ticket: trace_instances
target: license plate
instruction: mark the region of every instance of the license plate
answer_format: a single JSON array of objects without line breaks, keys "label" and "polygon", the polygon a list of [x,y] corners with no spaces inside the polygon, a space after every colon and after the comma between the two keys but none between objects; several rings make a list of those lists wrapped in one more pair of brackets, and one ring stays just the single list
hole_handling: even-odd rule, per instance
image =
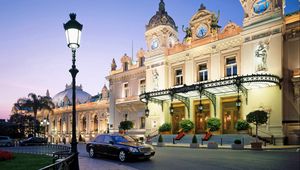
[{"label": "license plate", "polygon": [[148,152],[144,153],[145,156],[147,156],[151,154],[151,152]]}]

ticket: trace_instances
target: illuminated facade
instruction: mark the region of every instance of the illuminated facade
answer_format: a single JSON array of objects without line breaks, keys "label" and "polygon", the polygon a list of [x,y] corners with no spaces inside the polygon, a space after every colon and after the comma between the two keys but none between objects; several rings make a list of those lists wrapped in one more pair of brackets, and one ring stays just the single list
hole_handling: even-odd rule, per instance
[{"label": "illuminated facade", "polygon": [[[138,63],[133,65],[129,59],[122,58],[122,67],[117,71],[113,60],[111,73],[107,78],[110,82],[111,97],[110,102],[110,130],[117,130],[119,122],[126,118],[135,122],[135,130],[145,130],[147,134],[155,132],[162,123],[169,121],[172,125],[172,132],[177,133],[179,126],[179,121],[183,119],[191,119],[195,124],[194,133],[203,133],[206,129],[206,120],[210,117],[218,117],[222,123],[220,133],[236,133],[235,126],[238,119],[244,119],[248,113],[257,109],[262,109],[268,112],[269,119],[266,125],[259,126],[259,136],[269,137],[274,136],[276,145],[283,143],[284,136],[299,144],[299,140],[299,99],[299,13],[285,17],[283,11],[284,1],[272,0],[240,0],[241,4],[244,10],[243,28],[230,21],[222,30],[218,25],[219,15],[210,11],[202,4],[199,9],[191,18],[188,27],[182,29],[187,35],[181,44],[178,39],[178,29],[173,19],[167,14],[164,2],[160,2],[159,9],[146,26],[145,38],[148,50],[139,52],[145,61],[144,66],[140,67]],[[146,116],[142,113],[147,104],[150,112],[146,120],[145,126],[140,127],[141,118]],[[140,85],[145,83],[146,92],[140,95],[140,103],[137,98],[140,93]],[[174,109],[174,113],[170,114],[170,106]],[[202,107],[200,112],[198,108],[200,103]],[[124,63],[128,59],[127,67]],[[130,91],[127,97],[126,90]],[[292,137],[288,136],[294,132]],[[291,88],[293,92],[288,92]]]},{"label": "illuminated facade", "polygon": [[[81,85],[76,87],[76,124],[77,140],[88,141],[100,133],[104,133],[107,131],[107,127],[109,111],[109,93],[107,88],[104,84],[100,94],[92,96],[83,90]],[[51,112],[47,111],[42,111],[38,112],[37,117],[42,123],[45,118],[49,122],[49,126],[46,127],[47,131],[46,134],[50,142],[56,143],[67,142],[67,143],[71,142],[72,126],[72,86],[67,84],[65,90],[55,95],[52,100],[55,105],[55,109]],[[50,96],[48,91],[46,96]]]}]

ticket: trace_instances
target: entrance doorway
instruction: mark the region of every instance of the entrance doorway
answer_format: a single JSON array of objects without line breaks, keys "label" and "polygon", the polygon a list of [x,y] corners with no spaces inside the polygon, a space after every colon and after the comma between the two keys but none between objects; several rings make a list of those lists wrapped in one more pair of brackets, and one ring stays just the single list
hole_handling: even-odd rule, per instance
[{"label": "entrance doorway", "polygon": [[222,123],[223,133],[235,133],[237,132],[235,128],[237,121],[240,117],[240,113],[239,115],[237,108],[235,104],[235,100],[233,99],[232,101],[224,102],[222,104]]},{"label": "entrance doorway", "polygon": [[177,134],[177,133],[179,130],[180,129],[179,122],[185,118],[185,107],[183,106],[176,107],[175,105],[174,110],[174,112],[172,118],[172,132],[173,134]]},{"label": "entrance doorway", "polygon": [[207,104],[203,104],[203,111],[200,113],[198,110],[198,105],[195,105],[195,133],[199,134],[200,133],[205,133],[207,129],[207,121],[209,117],[210,119],[209,103]]}]

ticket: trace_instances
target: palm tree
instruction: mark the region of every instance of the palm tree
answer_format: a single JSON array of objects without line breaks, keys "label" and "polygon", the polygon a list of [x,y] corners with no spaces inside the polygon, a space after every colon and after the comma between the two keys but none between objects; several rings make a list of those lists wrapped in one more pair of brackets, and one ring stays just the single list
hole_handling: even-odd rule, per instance
[{"label": "palm tree", "polygon": [[[32,112],[33,110],[35,120],[37,116],[37,111],[40,110],[47,110],[52,111],[55,106],[53,102],[52,102],[50,97],[46,96],[37,96],[36,94],[32,93],[31,92],[28,96],[28,98],[24,98],[18,99],[17,104],[21,109],[24,108],[30,108]],[[34,137],[36,134],[36,121],[34,121],[34,133],[33,131]]]}]

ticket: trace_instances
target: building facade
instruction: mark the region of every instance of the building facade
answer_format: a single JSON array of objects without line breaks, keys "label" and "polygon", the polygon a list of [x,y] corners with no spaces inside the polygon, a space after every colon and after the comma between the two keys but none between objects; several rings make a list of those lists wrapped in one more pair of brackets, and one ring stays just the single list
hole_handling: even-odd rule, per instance
[{"label": "building facade", "polygon": [[[117,130],[119,122],[126,119],[135,121],[135,130],[142,129],[148,134],[155,133],[161,124],[168,122],[172,124],[172,132],[176,134],[179,129],[179,122],[184,119],[189,119],[195,123],[194,133],[202,133],[206,131],[206,122],[208,118],[213,117],[219,118],[222,122],[220,133],[236,133],[235,124],[240,119],[245,119],[247,114],[255,110],[265,110],[268,114],[268,123],[259,127],[259,135],[266,137],[274,136],[277,144],[281,144],[287,136],[292,143],[299,143],[299,45],[299,13],[289,16],[284,15],[284,1],[272,0],[241,0],[241,5],[244,10],[244,16],[243,27],[231,22],[222,28],[218,25],[220,13],[214,13],[201,4],[200,8],[191,18],[188,27],[182,29],[187,34],[181,43],[178,38],[178,28],[171,16],[169,16],[165,8],[165,3],[161,0],[159,4],[159,9],[146,26],[145,38],[148,50],[138,52],[146,60],[142,67],[137,64],[131,64],[129,57],[123,56],[121,60],[122,68],[116,70],[114,60],[109,76],[111,96],[110,101],[110,130]],[[145,84],[146,92],[141,94],[139,103],[140,87]],[[144,114],[145,108],[149,109],[149,116]],[[140,126],[141,122],[145,122],[145,126]],[[201,104],[202,110],[198,111]],[[170,115],[170,107],[173,111]]]},{"label": "building facade", "polygon": [[[81,85],[76,87],[76,125],[77,141],[88,141],[95,137],[98,134],[107,132],[108,128],[109,102],[109,92],[105,84],[101,91],[98,95],[92,96],[83,90]],[[55,108],[50,112],[46,110],[43,110],[37,113],[37,118],[41,123],[42,126],[46,126],[46,134],[45,134],[48,138],[49,142],[55,143],[59,143],[63,142],[70,143],[72,136],[72,85],[66,85],[65,89],[57,94],[52,98],[53,103],[55,104]],[[47,96],[50,97],[48,90],[47,92]],[[46,124],[42,123],[46,122]]]}]

